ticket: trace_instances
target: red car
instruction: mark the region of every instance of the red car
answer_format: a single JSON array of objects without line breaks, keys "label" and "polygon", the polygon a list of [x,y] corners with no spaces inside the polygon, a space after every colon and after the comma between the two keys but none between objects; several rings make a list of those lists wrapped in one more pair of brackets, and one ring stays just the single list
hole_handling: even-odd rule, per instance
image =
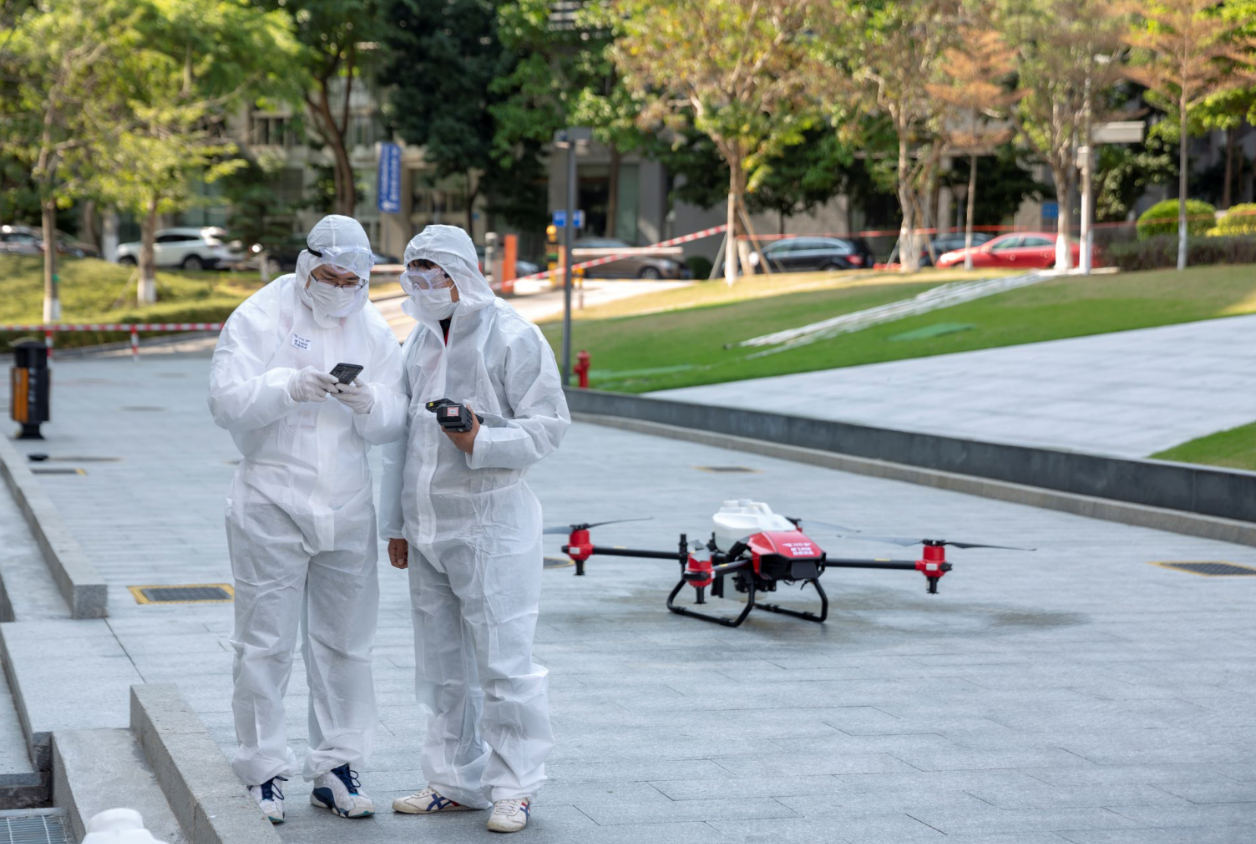
[{"label": "red car", "polygon": [[[1055,251],[1057,237],[1056,233],[1032,232],[1019,232],[1002,235],[972,250],[973,267],[981,268],[1052,269],[1056,262]],[[939,256],[936,265],[939,269],[964,265],[966,249],[960,249]],[[1074,267],[1078,265],[1080,256],[1080,243],[1075,239],[1070,242],[1072,257],[1071,263]],[[1101,260],[1097,248],[1093,257],[1094,266],[1098,266]]]}]

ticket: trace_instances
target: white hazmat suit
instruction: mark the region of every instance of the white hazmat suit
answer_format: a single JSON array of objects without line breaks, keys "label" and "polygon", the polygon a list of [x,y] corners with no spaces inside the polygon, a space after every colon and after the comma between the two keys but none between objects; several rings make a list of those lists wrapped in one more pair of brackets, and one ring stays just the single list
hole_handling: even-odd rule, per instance
[{"label": "white hazmat suit", "polygon": [[[239,746],[231,764],[244,783],[254,785],[299,771],[285,737],[284,700],[300,626],[309,691],[309,750],[303,772],[307,781],[347,762],[357,767],[369,753],[377,719],[370,662],[378,609],[377,546],[367,445],[392,441],[404,432],[406,399],[402,390],[400,349],[389,326],[367,299],[367,285],[341,293],[309,276],[322,263],[367,277],[373,260],[363,227],[348,217],[328,216],[315,225],[297,262],[297,272],[276,279],[243,302],[226,323],[213,356],[208,405],[217,424],[230,432],[242,455],[227,501],[226,528],[235,583],[234,672],[233,706]],[[334,400],[318,377],[341,362],[363,365],[353,402]]]},{"label": "white hazmat suit", "polygon": [[[429,787],[466,807],[487,808],[493,801],[532,797],[544,781],[544,762],[553,746],[547,701],[547,670],[531,661],[543,565],[540,504],[523,479],[526,469],[556,449],[571,422],[554,357],[540,331],[494,295],[479,269],[473,243],[461,228],[430,225],[405,248],[404,263],[426,258],[452,277],[459,295],[445,340],[438,318],[415,301],[424,301],[417,290],[405,307],[419,322],[403,346],[409,406],[407,438],[385,448],[380,514],[382,538],[405,538],[409,545],[409,571],[416,644],[416,690],[419,703],[431,714],[421,762]],[[450,441],[424,403],[441,397],[469,405],[484,419],[468,456]]]}]

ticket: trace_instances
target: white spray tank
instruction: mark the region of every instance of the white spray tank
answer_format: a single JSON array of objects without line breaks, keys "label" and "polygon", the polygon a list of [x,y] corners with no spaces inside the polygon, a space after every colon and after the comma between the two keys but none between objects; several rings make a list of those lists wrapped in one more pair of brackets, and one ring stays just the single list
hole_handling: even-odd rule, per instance
[{"label": "white spray tank", "polygon": [[797,531],[796,526],[782,515],[775,514],[766,503],[752,501],[748,499],[725,500],[720,509],[713,516],[716,546],[723,551],[727,551],[736,543],[753,534],[769,531]]}]

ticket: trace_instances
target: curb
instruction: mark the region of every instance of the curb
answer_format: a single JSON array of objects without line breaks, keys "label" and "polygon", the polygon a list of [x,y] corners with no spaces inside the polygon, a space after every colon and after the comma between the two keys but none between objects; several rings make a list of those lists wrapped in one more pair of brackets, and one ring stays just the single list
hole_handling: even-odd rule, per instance
[{"label": "curb", "polygon": [[572,420],[730,449],[842,471],[900,481],[1109,521],[1256,547],[1256,524],[1162,508],[1064,492],[831,452],[627,418],[572,412]]},{"label": "curb", "polygon": [[190,844],[278,844],[281,840],[271,823],[263,816],[198,717],[173,684],[149,684],[131,686],[131,728]]},{"label": "curb", "polygon": [[18,454],[4,437],[0,436],[0,471],[40,548],[42,555],[61,594],[75,619],[107,618],[107,586],[80,545],[63,522],[59,513]]}]

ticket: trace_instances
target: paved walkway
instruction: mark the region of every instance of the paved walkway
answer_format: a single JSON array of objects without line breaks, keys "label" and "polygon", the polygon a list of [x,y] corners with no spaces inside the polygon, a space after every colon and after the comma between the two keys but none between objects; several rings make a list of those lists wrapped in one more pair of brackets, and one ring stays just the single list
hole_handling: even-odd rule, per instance
[{"label": "paved walkway", "polygon": [[1195,438],[1256,420],[1256,316],[1241,316],[1165,327],[657,392],[656,396],[713,405],[766,408],[785,413],[892,428],[1133,457],[1146,456]]},{"label": "paved walkway", "polygon": [[[873,532],[930,532],[979,541],[1037,546],[1038,552],[959,551],[938,596],[927,596],[917,574],[832,571],[824,579],[834,603],[826,626],[758,613],[737,631],[669,615],[662,603],[678,572],[664,561],[594,559],[580,580],[570,568],[547,569],[535,655],[549,668],[557,745],[532,826],[518,840],[557,844],[702,844],[706,842],[1016,844],[1238,844],[1256,839],[1256,680],[1249,647],[1256,579],[1208,579],[1149,566],[1148,561],[1221,559],[1256,564],[1255,550],[610,429],[577,424],[559,452],[530,476],[551,522],[653,515],[656,521],[595,530],[597,542],[671,549],[680,530],[703,536],[721,499],[750,495],[783,512],[851,524]],[[125,585],[221,582],[230,578],[220,510],[236,453],[205,411],[206,357],[166,355],[141,360],[69,360],[56,364],[54,414],[46,443],[17,445],[62,457],[88,474],[43,476],[41,482],[111,586],[109,629],[145,681],[177,683],[226,753],[231,747],[229,605],[140,606]],[[289,782],[289,821],[278,830],[290,842],[489,841],[483,812],[419,819],[388,812],[390,799],[420,785],[417,757],[425,722],[413,703],[413,652],[404,575],[385,566],[375,666],[381,721],[375,756],[361,777],[384,811],[373,819],[347,822],[308,807],[308,784]],[[288,694],[290,734],[302,754],[307,686],[299,663]],[[836,554],[888,555],[893,547],[831,540],[819,532],[815,538]],[[749,473],[713,473],[697,467],[745,467]],[[780,601],[805,604],[803,595],[788,590]]]}]

